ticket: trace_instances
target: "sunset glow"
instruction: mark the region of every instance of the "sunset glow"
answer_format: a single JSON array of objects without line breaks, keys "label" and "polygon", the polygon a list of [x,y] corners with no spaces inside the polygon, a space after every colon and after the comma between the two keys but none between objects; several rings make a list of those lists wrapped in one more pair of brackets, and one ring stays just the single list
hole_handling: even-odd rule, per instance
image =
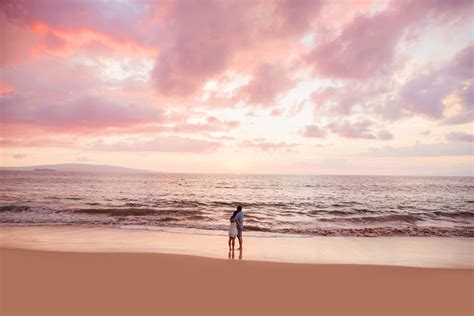
[{"label": "sunset glow", "polygon": [[474,37],[474,6],[472,0],[436,1],[304,1],[92,1],[27,0],[0,2],[0,24],[2,43],[0,51],[0,146],[1,150],[0,167],[66,163],[105,164],[168,172],[235,173],[339,174],[473,175]]}]

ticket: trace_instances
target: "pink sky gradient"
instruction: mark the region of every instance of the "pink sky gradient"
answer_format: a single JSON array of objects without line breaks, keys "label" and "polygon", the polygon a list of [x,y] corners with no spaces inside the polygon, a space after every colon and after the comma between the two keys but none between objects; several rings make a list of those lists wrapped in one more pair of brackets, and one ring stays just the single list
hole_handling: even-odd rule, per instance
[{"label": "pink sky gradient", "polygon": [[457,0],[347,1],[309,0],[253,1],[110,1],[9,0],[0,2],[0,25],[2,40],[0,52],[1,166],[11,166],[79,162],[117,165],[135,168],[174,172],[239,173],[352,174],[473,175],[474,87],[474,6],[472,1]]}]

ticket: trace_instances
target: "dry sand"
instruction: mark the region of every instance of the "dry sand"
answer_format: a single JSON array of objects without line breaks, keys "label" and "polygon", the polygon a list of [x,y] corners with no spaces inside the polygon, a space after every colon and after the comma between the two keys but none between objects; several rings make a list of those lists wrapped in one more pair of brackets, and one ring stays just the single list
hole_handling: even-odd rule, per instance
[{"label": "dry sand", "polygon": [[239,253],[235,252],[235,260],[206,258],[195,256],[148,253],[90,253],[25,250],[1,248],[0,252],[1,258],[1,315],[8,315],[431,315],[473,315],[473,269],[440,269],[361,265],[297,264],[238,260]]}]

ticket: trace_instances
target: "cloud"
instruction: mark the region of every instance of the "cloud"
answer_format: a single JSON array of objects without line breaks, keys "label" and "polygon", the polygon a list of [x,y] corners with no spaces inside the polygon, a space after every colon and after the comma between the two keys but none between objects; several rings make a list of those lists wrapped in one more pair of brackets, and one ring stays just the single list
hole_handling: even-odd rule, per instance
[{"label": "cloud", "polygon": [[392,61],[394,56],[394,48],[403,34],[405,21],[399,19],[398,14],[391,9],[372,16],[366,15],[362,15],[357,17],[345,28],[341,32],[339,36],[323,44],[317,46],[307,58],[309,62],[315,64],[315,72],[318,74],[331,77],[347,79],[362,78],[367,78],[378,72],[385,71]]},{"label": "cloud", "polygon": [[447,141],[454,142],[474,142],[474,136],[473,134],[469,134],[462,132],[453,132],[446,135],[445,134],[445,138]]},{"label": "cloud", "polygon": [[281,109],[276,108],[274,109],[270,112],[270,115],[274,117],[278,117],[282,115],[283,114]]},{"label": "cloud", "polygon": [[15,153],[17,154],[12,154],[11,156],[16,159],[22,159],[27,157],[28,155],[21,153]]},{"label": "cloud", "polygon": [[300,102],[289,109],[288,113],[288,117],[293,117],[300,113],[303,109],[305,105],[305,101],[302,101]]},{"label": "cloud", "polygon": [[364,82],[362,83],[349,82],[339,87],[334,87],[332,86],[319,89],[315,91],[311,94],[311,98],[315,106],[316,113],[320,115],[339,116],[346,116],[352,114],[354,107],[359,106],[363,108],[368,108],[368,105],[377,101],[376,96],[386,91],[387,90],[386,83],[371,82],[368,84]]},{"label": "cloud", "polygon": [[[469,70],[474,69],[474,44],[471,44],[461,50],[450,59],[442,64],[416,73],[398,87],[393,85],[391,79],[385,76],[374,77],[370,80],[362,81],[345,81],[340,85],[321,88],[312,93],[311,98],[315,106],[315,113],[320,116],[340,117],[349,116],[355,113],[372,113],[384,120],[395,121],[404,117],[419,116],[438,121],[442,124],[462,124],[472,121],[474,117],[474,73]],[[450,113],[446,111],[448,102],[455,102],[461,110],[454,113]]]},{"label": "cloud", "polygon": [[237,98],[245,100],[251,104],[263,106],[267,106],[272,105],[273,100],[279,95],[290,88],[293,84],[292,80],[288,77],[287,71],[282,66],[263,63],[257,69],[252,80],[248,84],[243,86],[238,94]]},{"label": "cloud", "polygon": [[246,147],[255,148],[264,151],[272,151],[283,150],[290,151],[294,148],[300,145],[291,143],[289,144],[285,142],[270,142],[263,139],[255,139],[253,140],[246,140],[240,143],[241,148],[242,147]]},{"label": "cloud", "polygon": [[85,29],[94,31],[116,39],[125,40],[133,40],[139,42],[145,42],[151,40],[149,35],[143,30],[143,26],[149,18],[150,14],[150,6],[145,2],[116,2],[88,0],[76,1],[59,1],[55,0],[29,1],[7,1],[1,1],[0,9],[7,17],[12,22],[18,25],[22,25],[34,27],[42,24],[55,29],[70,31],[84,30]]},{"label": "cloud", "polygon": [[313,124],[311,125],[307,125],[304,130],[303,132],[303,136],[305,137],[324,138],[326,135],[326,131],[318,127],[317,125]]},{"label": "cloud", "polygon": [[366,120],[351,122],[344,120],[343,121],[330,123],[327,127],[331,132],[341,137],[347,138],[360,139],[376,139],[376,138],[370,129],[372,122]]},{"label": "cloud", "polygon": [[[463,49],[455,55],[453,59],[441,68],[431,70],[416,76],[406,82],[400,89],[398,96],[385,104],[382,108],[381,112],[383,117],[388,118],[399,118],[407,114],[411,115],[418,114],[431,119],[441,120],[445,124],[457,124],[472,121],[473,105],[473,100],[472,93],[474,82],[472,69],[474,69],[474,45],[472,44]],[[460,96],[460,105],[462,109],[461,113],[456,114],[449,117],[445,117],[445,97],[456,94]]]},{"label": "cloud", "polygon": [[394,135],[389,132],[385,130],[382,130],[377,133],[377,138],[381,140],[391,140],[395,137],[392,136]]},{"label": "cloud", "polygon": [[[5,66],[15,64],[34,55],[34,47],[39,44],[40,39],[27,28],[20,25],[16,25],[9,22],[7,17],[4,12],[0,10],[0,27],[2,39],[2,46],[0,50],[0,66]],[[1,6],[4,2],[0,2]]]},{"label": "cloud", "polygon": [[217,132],[228,131],[235,128],[239,127],[240,122],[236,121],[221,121],[215,117],[210,116],[206,118],[206,123],[183,123],[175,125],[173,128],[174,131],[180,133],[189,133],[210,132]]},{"label": "cloud", "polygon": [[377,74],[385,72],[390,69],[394,60],[397,44],[412,27],[421,25],[428,20],[432,19],[441,22],[447,22],[464,15],[469,16],[472,12],[472,2],[458,0],[460,1],[392,1],[387,8],[376,13],[369,13],[356,16],[338,35],[317,46],[307,57],[307,61],[314,66],[317,74],[342,79],[365,79]]},{"label": "cloud", "polygon": [[116,151],[118,152],[123,151],[146,152],[167,152],[190,153],[208,153],[216,150],[221,146],[220,142],[195,139],[171,136],[167,137],[157,137],[150,139],[128,141],[124,141],[107,143],[101,140],[91,143],[87,148],[91,150],[104,151]]},{"label": "cloud", "polygon": [[72,147],[77,145],[77,139],[74,137],[39,137],[35,135],[29,135],[29,137],[0,137],[0,146],[6,148],[15,148],[38,147]]},{"label": "cloud", "polygon": [[373,122],[366,120],[353,121],[345,120],[341,120],[328,123],[323,129],[315,124],[307,125],[302,133],[304,137],[322,138],[326,137],[328,131],[339,136],[339,137],[353,139],[369,139],[389,140],[393,139],[393,135],[389,132],[385,130],[381,130],[375,134],[372,130]]},{"label": "cloud", "polygon": [[[318,14],[321,5],[319,1],[302,0],[298,1],[250,1],[252,2],[208,0],[209,1],[178,1],[171,5],[162,26],[166,35],[166,44],[161,46],[161,51],[153,73],[155,84],[159,92],[164,95],[190,96],[196,93],[210,79],[217,76],[225,71],[238,56],[248,60],[259,60],[254,57],[258,52],[252,51],[264,43],[271,45],[272,41],[279,42],[289,38],[293,38],[309,29],[311,20]],[[271,96],[276,94],[280,83],[277,78],[272,78],[273,83],[264,87],[265,82],[260,82],[259,78],[266,78],[271,71],[264,66],[258,68],[254,82],[248,89],[247,94],[251,102],[266,103]],[[250,58],[243,55],[250,54]],[[264,53],[268,56],[269,50]]]},{"label": "cloud", "polygon": [[474,153],[472,144],[462,143],[442,143],[422,144],[418,143],[414,146],[394,147],[390,147],[390,146],[378,149],[373,149],[364,155],[375,157],[419,157],[442,156],[472,156]]},{"label": "cloud", "polygon": [[161,110],[152,107],[139,104],[124,104],[109,100],[93,95],[79,97],[64,101],[54,102],[38,99],[30,99],[20,95],[10,95],[0,99],[1,111],[2,115],[0,121],[7,124],[22,124],[42,126],[52,130],[73,131],[100,129],[111,127],[126,127],[144,123],[155,122],[162,120],[163,114]]}]

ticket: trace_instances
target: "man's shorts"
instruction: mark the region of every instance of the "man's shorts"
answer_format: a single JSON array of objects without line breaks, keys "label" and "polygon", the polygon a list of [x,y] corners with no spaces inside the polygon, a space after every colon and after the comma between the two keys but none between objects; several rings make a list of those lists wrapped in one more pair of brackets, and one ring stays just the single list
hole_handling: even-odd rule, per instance
[{"label": "man's shorts", "polygon": [[238,232],[237,236],[240,237],[242,237],[243,227],[237,226],[237,230]]}]

